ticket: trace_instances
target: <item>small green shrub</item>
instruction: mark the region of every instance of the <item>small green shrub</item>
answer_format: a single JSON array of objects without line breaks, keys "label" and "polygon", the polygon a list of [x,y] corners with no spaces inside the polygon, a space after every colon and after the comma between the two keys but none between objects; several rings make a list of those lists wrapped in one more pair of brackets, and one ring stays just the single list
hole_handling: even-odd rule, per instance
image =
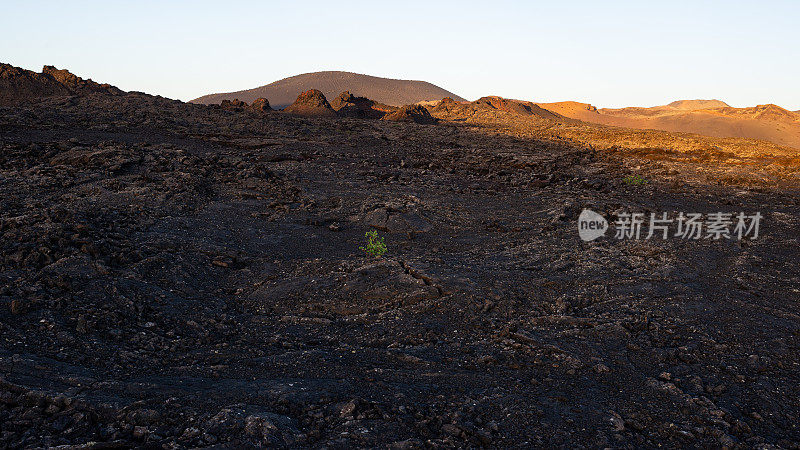
[{"label": "small green shrub", "polygon": [[367,238],[367,243],[365,247],[359,247],[360,250],[364,251],[367,255],[372,256],[378,258],[382,256],[387,250],[383,237],[379,237],[376,230],[371,230],[365,233],[365,237]]},{"label": "small green shrub", "polygon": [[638,175],[631,175],[623,179],[626,184],[635,185],[640,185],[648,183],[648,180],[647,180],[642,177]]}]

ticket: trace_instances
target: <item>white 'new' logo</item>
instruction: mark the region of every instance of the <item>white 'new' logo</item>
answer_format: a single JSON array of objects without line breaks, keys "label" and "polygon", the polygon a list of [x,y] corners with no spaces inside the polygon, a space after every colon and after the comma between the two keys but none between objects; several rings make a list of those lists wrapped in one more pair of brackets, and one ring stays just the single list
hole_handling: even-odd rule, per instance
[{"label": "white 'new' logo", "polygon": [[580,238],[584,241],[591,241],[604,235],[609,226],[607,220],[601,215],[589,209],[584,209],[581,213],[578,219],[578,229]]}]

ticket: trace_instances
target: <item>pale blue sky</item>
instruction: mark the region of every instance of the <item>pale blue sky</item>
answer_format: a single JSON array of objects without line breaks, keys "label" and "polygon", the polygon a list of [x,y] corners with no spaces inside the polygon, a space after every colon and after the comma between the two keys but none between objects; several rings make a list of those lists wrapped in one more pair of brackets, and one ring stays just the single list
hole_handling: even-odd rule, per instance
[{"label": "pale blue sky", "polygon": [[433,1],[359,2],[346,1],[216,2],[184,1],[3,1],[0,5],[0,61],[38,71],[44,63],[67,68],[80,76],[134,90],[186,100],[208,93],[253,88],[290,75],[321,70],[344,70],[381,76],[429,81],[470,99],[490,94],[536,101],[582,100],[603,107],[664,104],[676,99],[717,98],[739,107],[772,102],[793,110],[800,109],[800,31],[800,1],[670,1],[657,4],[649,1],[437,2]]}]

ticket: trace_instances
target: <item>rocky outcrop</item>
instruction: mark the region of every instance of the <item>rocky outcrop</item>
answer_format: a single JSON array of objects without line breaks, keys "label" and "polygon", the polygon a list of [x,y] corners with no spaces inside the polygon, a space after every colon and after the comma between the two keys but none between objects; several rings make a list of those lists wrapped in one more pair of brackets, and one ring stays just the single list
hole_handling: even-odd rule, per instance
[{"label": "rocky outcrop", "polygon": [[523,115],[531,115],[531,105],[518,101],[511,100],[495,96],[486,96],[488,97],[483,97],[475,101],[474,104],[479,107],[483,107],[491,109],[496,109]]},{"label": "rocky outcrop", "polygon": [[293,104],[284,109],[285,112],[296,115],[308,117],[336,117],[336,113],[328,102],[322,92],[316,89],[311,89],[301,93]]},{"label": "rocky outcrop", "polygon": [[222,100],[220,106],[223,110],[236,111],[242,111],[248,107],[247,103],[242,101],[238,99],[232,100]]},{"label": "rocky outcrop", "polygon": [[330,103],[333,109],[337,111],[337,112],[349,106],[355,106],[357,97],[353,96],[349,91],[344,91],[336,98]]},{"label": "rocky outcrop", "polygon": [[109,84],[102,84],[92,81],[91,79],[85,80],[64,69],[59,70],[53,66],[44,66],[42,74],[48,75],[71,91],[76,94],[86,94],[95,92],[100,93],[105,93],[115,95],[121,94],[124,92]]},{"label": "rocky outcrop", "polygon": [[521,115],[533,115],[557,120],[561,118],[559,115],[545,109],[531,102],[509,99],[497,96],[487,96],[477,100],[473,103],[476,107],[481,108],[495,109]]},{"label": "rocky outcrop", "polygon": [[426,108],[420,105],[407,105],[393,112],[387,114],[381,119],[383,120],[403,122],[412,122],[420,124],[435,124],[437,121],[429,112]]},{"label": "rocky outcrop", "polygon": [[340,117],[376,119],[380,119],[387,113],[397,110],[397,108],[381,104],[364,97],[356,97],[348,91],[344,91],[330,104]]},{"label": "rocky outcrop", "polygon": [[262,113],[272,111],[271,107],[268,100],[264,98],[257,98],[250,106],[245,102],[238,99],[229,100],[225,99],[220,103],[219,107],[224,110],[237,112],[248,111]]},{"label": "rocky outcrop", "polygon": [[250,105],[250,109],[257,112],[265,112],[272,111],[269,101],[265,98],[261,97],[253,101],[252,105]]},{"label": "rocky outcrop", "polygon": [[457,102],[450,97],[445,97],[437,104],[431,109],[432,112],[437,113],[445,113],[450,112],[455,110],[459,110],[463,109],[466,102]]},{"label": "rocky outcrop", "polygon": [[564,117],[530,102],[505,98],[497,96],[485,96],[473,102],[457,102],[450,98],[445,98],[432,108],[431,112],[437,117],[446,118],[458,117],[482,120],[500,115],[523,116],[530,116],[553,120],[564,121]]},{"label": "rocky outcrop", "polygon": [[70,91],[63,85],[51,77],[47,75],[19,68],[6,64],[0,64],[0,106],[8,106],[20,104],[35,99],[47,97],[70,95]]},{"label": "rocky outcrop", "polygon": [[66,70],[59,70],[52,66],[44,66],[42,73],[38,73],[6,64],[0,64],[0,106],[12,106],[24,104],[44,98],[74,95],[83,95],[96,93],[116,95],[124,93],[117,88],[108,84],[100,84],[90,80],[85,80]]}]

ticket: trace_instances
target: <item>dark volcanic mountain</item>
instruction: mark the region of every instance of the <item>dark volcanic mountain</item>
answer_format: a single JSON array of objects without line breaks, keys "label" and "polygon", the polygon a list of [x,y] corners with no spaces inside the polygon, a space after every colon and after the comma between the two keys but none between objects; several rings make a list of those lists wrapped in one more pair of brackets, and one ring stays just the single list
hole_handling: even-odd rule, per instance
[{"label": "dark volcanic mountain", "polygon": [[289,77],[257,88],[229,93],[210,94],[191,101],[192,103],[209,104],[217,104],[226,99],[230,100],[237,98],[248,103],[259,97],[267,98],[273,107],[281,109],[293,103],[300,93],[310,89],[318,89],[328,98],[334,98],[344,91],[349,91],[354,95],[368,98],[388,105],[399,106],[432,100],[439,100],[448,96],[456,100],[464,100],[460,97],[429,82],[419,81],[391,79],[340,71],[322,71]]}]

